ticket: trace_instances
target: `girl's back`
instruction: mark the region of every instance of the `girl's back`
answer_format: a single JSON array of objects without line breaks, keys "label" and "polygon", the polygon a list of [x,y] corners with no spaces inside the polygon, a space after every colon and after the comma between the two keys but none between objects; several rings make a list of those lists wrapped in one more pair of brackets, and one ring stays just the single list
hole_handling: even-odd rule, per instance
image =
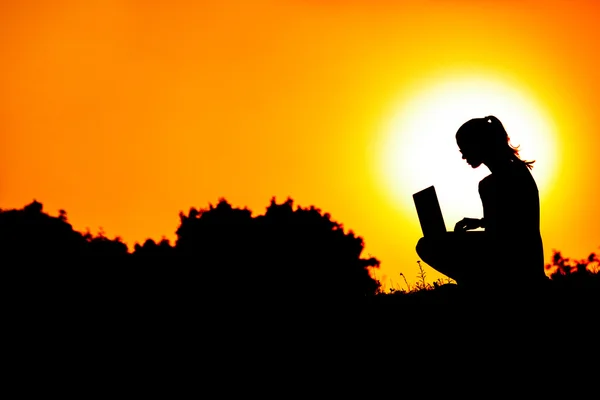
[{"label": "girl's back", "polygon": [[498,268],[502,270],[509,269],[509,275],[515,274],[527,281],[545,278],[544,270],[543,247],[540,230],[539,196],[537,186],[529,170],[525,164],[514,160],[501,170],[485,178],[480,182],[479,189],[483,207],[486,234],[490,240]]}]

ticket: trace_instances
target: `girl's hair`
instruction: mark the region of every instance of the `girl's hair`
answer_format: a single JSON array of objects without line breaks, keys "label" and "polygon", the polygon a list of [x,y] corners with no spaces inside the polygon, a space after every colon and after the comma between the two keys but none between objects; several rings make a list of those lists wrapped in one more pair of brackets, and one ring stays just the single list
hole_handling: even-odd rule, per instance
[{"label": "girl's hair", "polygon": [[510,143],[510,139],[501,121],[492,114],[483,118],[475,118],[468,121],[459,128],[456,135],[457,141],[466,141],[480,146],[501,155],[505,155],[512,160],[525,164],[529,169],[533,169],[533,164],[535,160],[530,161],[522,160],[519,155],[519,146],[514,146]]}]

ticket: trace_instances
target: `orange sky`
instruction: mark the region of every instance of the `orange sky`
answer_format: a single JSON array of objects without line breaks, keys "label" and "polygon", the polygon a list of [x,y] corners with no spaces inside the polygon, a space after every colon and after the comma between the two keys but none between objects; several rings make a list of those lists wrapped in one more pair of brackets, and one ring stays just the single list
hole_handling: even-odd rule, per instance
[{"label": "orange sky", "polygon": [[[381,139],[383,122],[392,118],[398,101],[419,93],[430,78],[473,71],[502,77],[506,85],[530,93],[555,129],[558,153],[552,185],[544,190],[542,202],[542,232],[548,260],[553,247],[570,257],[585,257],[600,246],[600,210],[598,206],[600,137],[595,118],[600,83],[598,46],[600,7],[593,1],[498,1],[440,0],[418,1],[365,0],[143,1],[14,1],[2,1],[0,12],[0,208],[20,208],[36,198],[52,216],[65,209],[75,229],[96,232],[101,226],[109,237],[121,236],[129,246],[148,238],[175,237],[179,211],[216,203],[221,196],[237,207],[247,206],[256,215],[263,213],[273,195],[282,203],[289,195],[300,206],[315,205],[366,240],[366,251],[382,261],[378,277],[388,286],[401,284],[400,271],[414,284],[418,272],[414,247],[421,231],[412,207],[399,208],[373,167],[381,156],[373,144]],[[452,216],[458,204],[444,204]],[[447,134],[453,136],[458,126],[447,126]],[[428,280],[441,276],[428,268]]]}]

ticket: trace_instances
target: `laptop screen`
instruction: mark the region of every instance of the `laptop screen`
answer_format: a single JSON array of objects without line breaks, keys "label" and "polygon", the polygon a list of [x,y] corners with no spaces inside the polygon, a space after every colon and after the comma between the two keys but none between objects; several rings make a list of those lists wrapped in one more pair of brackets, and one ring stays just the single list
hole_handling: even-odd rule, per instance
[{"label": "laptop screen", "polygon": [[446,232],[446,228],[440,206],[434,186],[430,186],[418,192],[413,194],[413,197],[419,220],[423,234],[423,236],[439,235]]}]

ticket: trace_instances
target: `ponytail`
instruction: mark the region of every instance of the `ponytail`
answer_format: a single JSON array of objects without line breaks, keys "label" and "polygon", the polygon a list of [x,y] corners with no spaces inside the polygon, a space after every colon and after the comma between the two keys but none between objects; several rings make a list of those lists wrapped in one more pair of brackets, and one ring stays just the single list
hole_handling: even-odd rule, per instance
[{"label": "ponytail", "polygon": [[500,147],[502,146],[506,146],[507,154],[511,160],[525,164],[530,170],[533,168],[533,164],[535,160],[528,161],[520,159],[519,152],[519,146],[513,146],[510,142],[510,138],[507,133],[503,125],[500,120],[496,117],[492,115],[487,115],[484,119],[489,127],[493,138],[494,144]]}]

